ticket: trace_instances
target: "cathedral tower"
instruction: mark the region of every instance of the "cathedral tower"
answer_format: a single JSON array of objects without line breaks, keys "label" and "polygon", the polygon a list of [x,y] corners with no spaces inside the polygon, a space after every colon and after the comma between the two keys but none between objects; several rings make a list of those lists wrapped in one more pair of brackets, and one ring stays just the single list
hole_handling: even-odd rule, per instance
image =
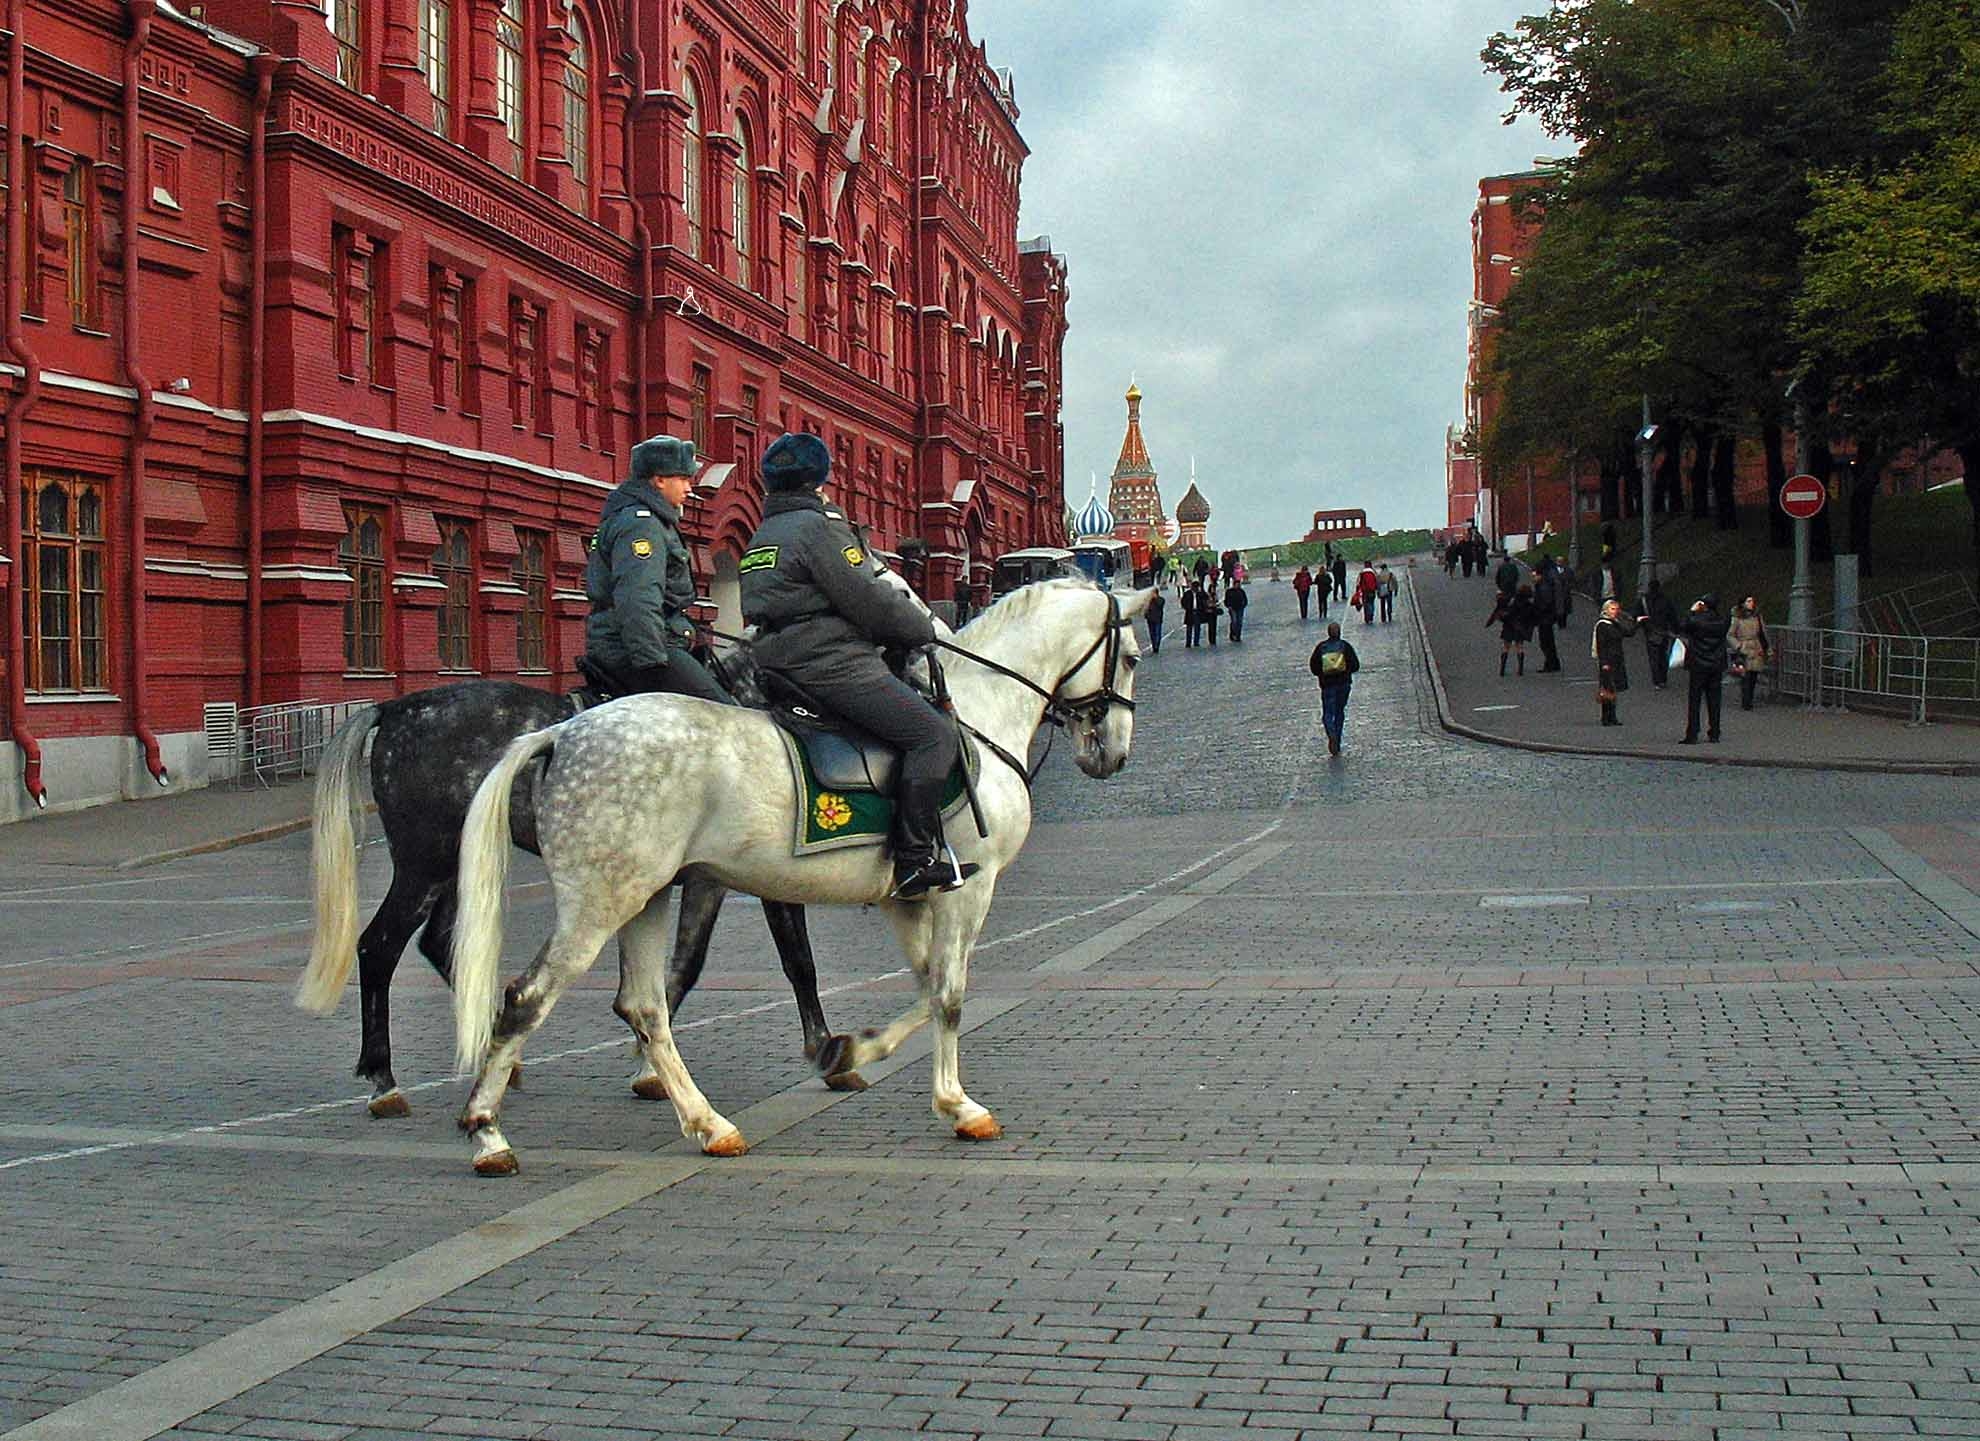
[{"label": "cathedral tower", "polygon": [[1117,463],[1111,475],[1109,505],[1116,519],[1113,534],[1121,540],[1147,540],[1158,530],[1164,518],[1156,471],[1151,462],[1142,435],[1139,415],[1142,393],[1132,381],[1125,397],[1128,411],[1127,427]]}]

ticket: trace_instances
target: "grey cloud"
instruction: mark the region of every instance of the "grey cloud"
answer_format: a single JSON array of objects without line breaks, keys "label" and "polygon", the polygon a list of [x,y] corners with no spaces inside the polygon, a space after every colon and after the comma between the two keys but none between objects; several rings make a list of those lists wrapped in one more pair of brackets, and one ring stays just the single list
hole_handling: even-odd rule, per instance
[{"label": "grey cloud", "polygon": [[1123,394],[1132,371],[1145,393],[1143,425],[1170,507],[1182,493],[1194,453],[1219,544],[1266,544],[1302,533],[1318,506],[1364,506],[1379,527],[1443,523],[1443,428],[1460,417],[1470,276],[1469,219],[1479,176],[1523,168],[1551,146],[1533,126],[1501,126],[1504,99],[1476,60],[1486,38],[1534,6],[1491,0],[1341,0],[1307,4],[1240,0],[971,0],[970,27],[997,65],[1012,68],[1027,144],[1021,229],[1050,235],[1073,269],[1065,403],[1068,477],[1111,470],[1125,421]]}]

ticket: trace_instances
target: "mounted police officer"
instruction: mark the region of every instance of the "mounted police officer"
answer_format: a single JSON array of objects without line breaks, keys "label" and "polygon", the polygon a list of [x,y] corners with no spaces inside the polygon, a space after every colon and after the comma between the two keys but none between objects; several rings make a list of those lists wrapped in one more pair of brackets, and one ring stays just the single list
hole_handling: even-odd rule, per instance
[{"label": "mounted police officer", "polygon": [[896,900],[959,887],[978,867],[959,863],[942,842],[940,798],[959,749],[955,724],[886,667],[877,646],[919,647],[936,638],[931,618],[893,585],[843,516],[828,507],[819,490],[828,482],[832,458],[823,441],[808,433],[784,434],[766,450],[760,465],[766,491],[764,518],[739,564],[744,619],[760,629],[754,652],[762,669],[781,675],[851,725],[901,749],[894,851]]},{"label": "mounted police officer", "polygon": [[690,652],[695,630],[687,612],[697,599],[688,550],[678,528],[696,467],[692,442],[661,434],[636,444],[631,453],[631,477],[608,495],[585,569],[585,588],[592,607],[586,623],[586,657],[619,694],[670,692],[728,704],[734,700]]}]

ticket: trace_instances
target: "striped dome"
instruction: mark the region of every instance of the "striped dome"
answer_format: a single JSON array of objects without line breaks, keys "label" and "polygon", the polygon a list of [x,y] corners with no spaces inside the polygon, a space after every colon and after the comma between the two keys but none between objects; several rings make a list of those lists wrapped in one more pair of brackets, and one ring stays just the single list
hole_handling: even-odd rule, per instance
[{"label": "striped dome", "polygon": [[1090,492],[1088,501],[1075,518],[1075,533],[1078,538],[1111,536],[1115,525],[1115,516],[1098,498],[1097,492]]}]

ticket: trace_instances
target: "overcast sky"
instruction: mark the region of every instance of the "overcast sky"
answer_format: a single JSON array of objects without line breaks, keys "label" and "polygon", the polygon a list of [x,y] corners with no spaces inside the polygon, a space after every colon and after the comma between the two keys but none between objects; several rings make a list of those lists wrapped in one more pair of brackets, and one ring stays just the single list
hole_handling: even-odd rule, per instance
[{"label": "overcast sky", "polygon": [[1143,391],[1143,430],[1169,513],[1185,491],[1194,454],[1216,546],[1264,545],[1302,536],[1316,508],[1364,507],[1376,529],[1444,524],[1442,456],[1445,427],[1461,420],[1466,304],[1471,292],[1469,221],[1481,176],[1526,168],[1551,145],[1535,125],[1501,126],[1505,98],[1477,61],[1487,37],[1544,5],[1533,0],[969,0],[969,28],[995,66],[1011,68],[1029,157],[1023,173],[1021,233],[1048,236],[1070,265],[1070,327],[1065,354],[1066,491],[1076,509],[1097,471],[1103,499],[1125,426],[1124,394],[1132,373]]}]

